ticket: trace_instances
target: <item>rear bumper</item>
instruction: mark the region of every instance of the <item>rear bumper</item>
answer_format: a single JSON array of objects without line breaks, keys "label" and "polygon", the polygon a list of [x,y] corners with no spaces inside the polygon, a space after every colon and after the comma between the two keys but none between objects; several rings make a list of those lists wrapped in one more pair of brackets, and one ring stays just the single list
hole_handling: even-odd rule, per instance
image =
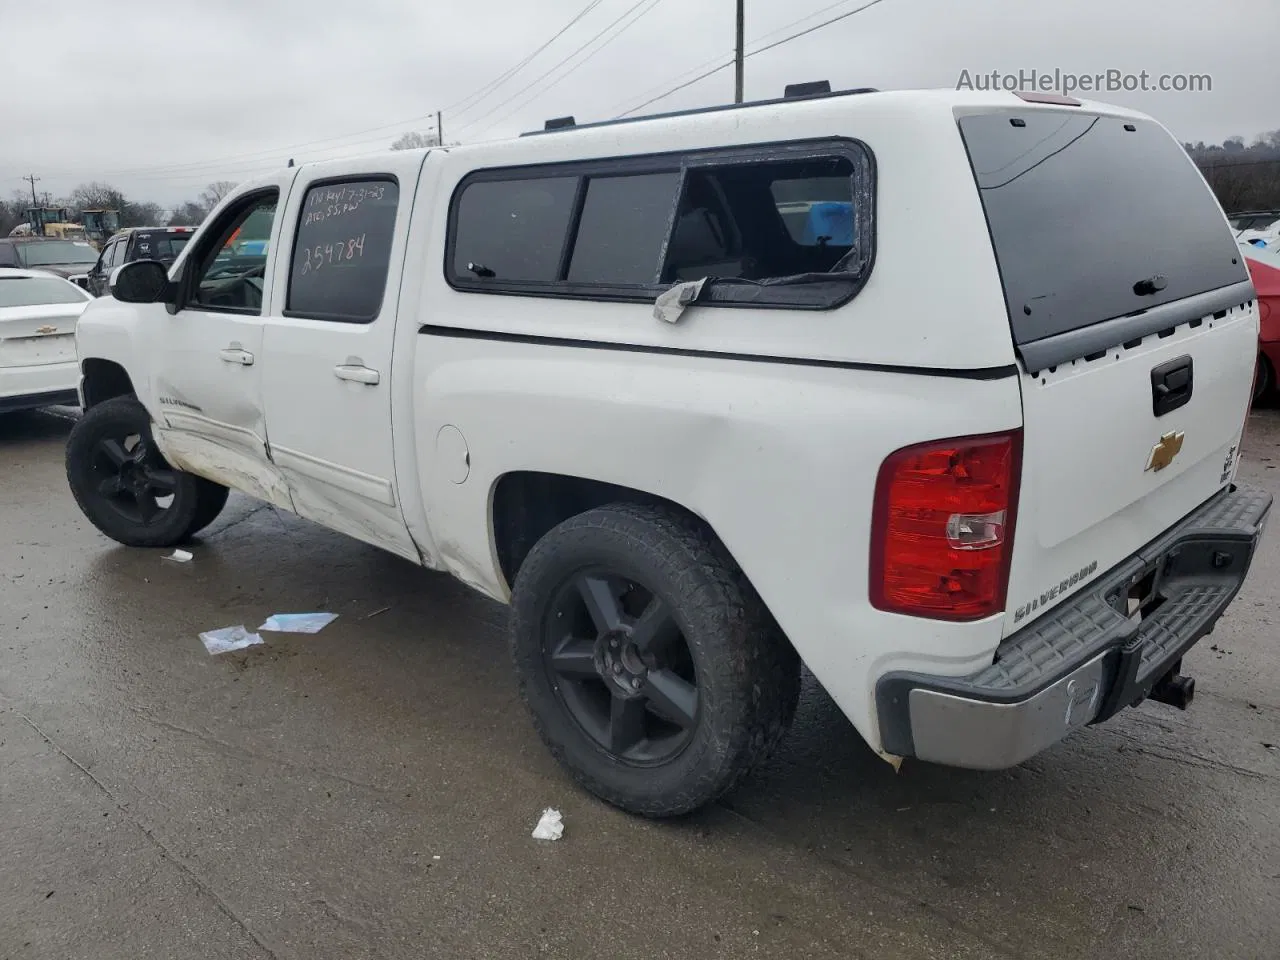
[{"label": "rear bumper", "polygon": [[62,390],[52,392],[11,396],[0,396],[0,413],[7,413],[25,410],[36,409],[49,406],[80,406],[77,390]]},{"label": "rear bumper", "polygon": [[80,405],[76,387],[79,377],[78,362],[72,361],[21,367],[0,367],[0,413],[54,405]]},{"label": "rear bumper", "polygon": [[[1123,707],[1141,702],[1197,641],[1210,632],[1242,585],[1271,506],[1271,494],[1234,487],[1214,497],[1147,546],[1099,578],[1090,587],[1006,639],[997,650],[994,664],[969,677],[952,678],[906,673],[887,674],[877,682],[876,699],[883,751],[948,765],[980,769],[1000,769],[1019,764],[1084,725],[1105,721]],[[1123,613],[1132,587],[1149,586],[1140,622]]]}]

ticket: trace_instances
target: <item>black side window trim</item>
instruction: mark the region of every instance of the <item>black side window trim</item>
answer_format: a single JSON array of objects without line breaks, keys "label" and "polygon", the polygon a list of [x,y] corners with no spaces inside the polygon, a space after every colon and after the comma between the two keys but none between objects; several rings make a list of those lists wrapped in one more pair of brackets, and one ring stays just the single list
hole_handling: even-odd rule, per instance
[{"label": "black side window trim", "polygon": [[[313,180],[301,185],[295,184],[293,189],[300,191],[301,201],[297,221],[293,227],[293,235],[289,253],[285,299],[287,305],[293,280],[293,265],[305,210],[307,195],[314,189],[341,183],[370,182],[384,182],[393,184],[397,191],[397,201],[396,218],[393,222],[391,243],[394,243],[395,232],[399,225],[404,199],[399,179],[396,175],[385,172],[348,174]],[[389,258],[382,286],[382,292],[374,313],[369,316],[359,316],[298,311],[283,308],[280,315],[290,318],[361,325],[372,324],[381,315],[390,274],[391,262]],[[410,196],[410,211],[414,197]]]},{"label": "black side window trim", "polygon": [[[224,306],[210,306],[192,301],[191,295],[194,286],[212,262],[205,263],[206,256],[210,251],[222,248],[231,234],[227,228],[231,223],[242,222],[242,215],[269,197],[275,201],[279,213],[282,192],[279,186],[268,186],[238,198],[232,207],[227,209],[213,226],[216,230],[206,230],[201,240],[201,246],[186,260],[183,275],[179,280],[180,290],[173,313],[188,309],[198,310],[202,312],[260,317],[265,315],[266,299],[258,309]],[[264,283],[269,269],[264,271]],[[271,257],[268,253],[267,262],[269,266]]]},{"label": "black side window trim", "polygon": [[459,181],[450,197],[443,267],[444,281],[457,292],[612,302],[649,302],[674,284],[657,282],[638,286],[556,281],[504,281],[499,278],[479,278],[458,274],[454,268],[461,196],[473,182],[525,180],[549,177],[578,177],[578,184],[568,230],[561,244],[560,275],[564,277],[580,223],[588,178],[661,173],[678,170],[682,173],[659,257],[659,271],[665,263],[674,222],[684,195],[690,171],[753,162],[773,162],[836,157],[847,159],[853,164],[852,180],[858,272],[830,274],[830,282],[798,284],[792,286],[742,283],[718,285],[701,305],[721,307],[766,307],[772,309],[831,310],[850,302],[861,291],[872,271],[875,261],[877,172],[874,153],[866,143],[855,138],[832,137],[520,166],[485,168],[470,172]]}]

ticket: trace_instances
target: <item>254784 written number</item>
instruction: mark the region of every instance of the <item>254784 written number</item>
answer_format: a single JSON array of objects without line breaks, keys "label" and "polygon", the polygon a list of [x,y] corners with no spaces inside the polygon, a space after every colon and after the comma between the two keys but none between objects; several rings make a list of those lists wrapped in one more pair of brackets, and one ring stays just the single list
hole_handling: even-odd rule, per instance
[{"label": "254784 written number", "polygon": [[361,258],[363,256],[366,233],[358,236],[334,243],[317,244],[313,247],[303,248],[305,257],[300,275],[305,276],[313,271],[319,271],[323,266],[336,264]]}]

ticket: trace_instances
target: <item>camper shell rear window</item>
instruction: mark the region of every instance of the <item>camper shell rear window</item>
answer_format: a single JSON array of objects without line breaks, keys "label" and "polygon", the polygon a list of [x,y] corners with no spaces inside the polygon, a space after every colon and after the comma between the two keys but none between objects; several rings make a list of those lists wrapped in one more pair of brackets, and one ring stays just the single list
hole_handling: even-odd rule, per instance
[{"label": "camper shell rear window", "polygon": [[1015,344],[1021,345],[1248,280],[1239,251],[1218,202],[1183,149],[1159,124],[1070,110],[1001,110],[963,115],[957,118],[984,208],[1004,290]]}]

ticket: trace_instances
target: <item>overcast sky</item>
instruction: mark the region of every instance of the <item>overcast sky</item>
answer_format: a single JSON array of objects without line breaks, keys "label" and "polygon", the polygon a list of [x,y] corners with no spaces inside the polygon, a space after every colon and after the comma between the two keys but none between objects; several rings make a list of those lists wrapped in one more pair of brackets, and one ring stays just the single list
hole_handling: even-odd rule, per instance
[{"label": "overcast sky", "polygon": [[[571,113],[581,121],[611,117],[728,58],[733,44],[733,0],[604,0],[510,79],[476,102],[448,110],[529,55],[584,8],[589,0],[217,0],[0,0],[0,24],[6,92],[0,99],[0,197],[27,188],[20,178],[33,171],[56,198],[84,180],[108,180],[134,199],[174,206],[214,179],[244,179],[295,156],[299,161],[381,149],[406,130],[428,130],[436,109],[444,109],[446,139],[491,139],[539,126],[545,118]],[[1210,93],[1115,93],[1096,96],[1152,113],[1182,139],[1214,141],[1280,127],[1276,53],[1280,36],[1279,0],[883,0],[875,7],[746,61],[746,98],[778,96],[787,82],[827,78],[834,87],[954,87],[961,74],[1025,69],[1212,75]],[[866,3],[862,0],[747,0],[747,51]],[[645,113],[731,100],[733,72],[727,69],[645,109]],[[609,31],[558,70],[538,80],[599,31]]]}]

